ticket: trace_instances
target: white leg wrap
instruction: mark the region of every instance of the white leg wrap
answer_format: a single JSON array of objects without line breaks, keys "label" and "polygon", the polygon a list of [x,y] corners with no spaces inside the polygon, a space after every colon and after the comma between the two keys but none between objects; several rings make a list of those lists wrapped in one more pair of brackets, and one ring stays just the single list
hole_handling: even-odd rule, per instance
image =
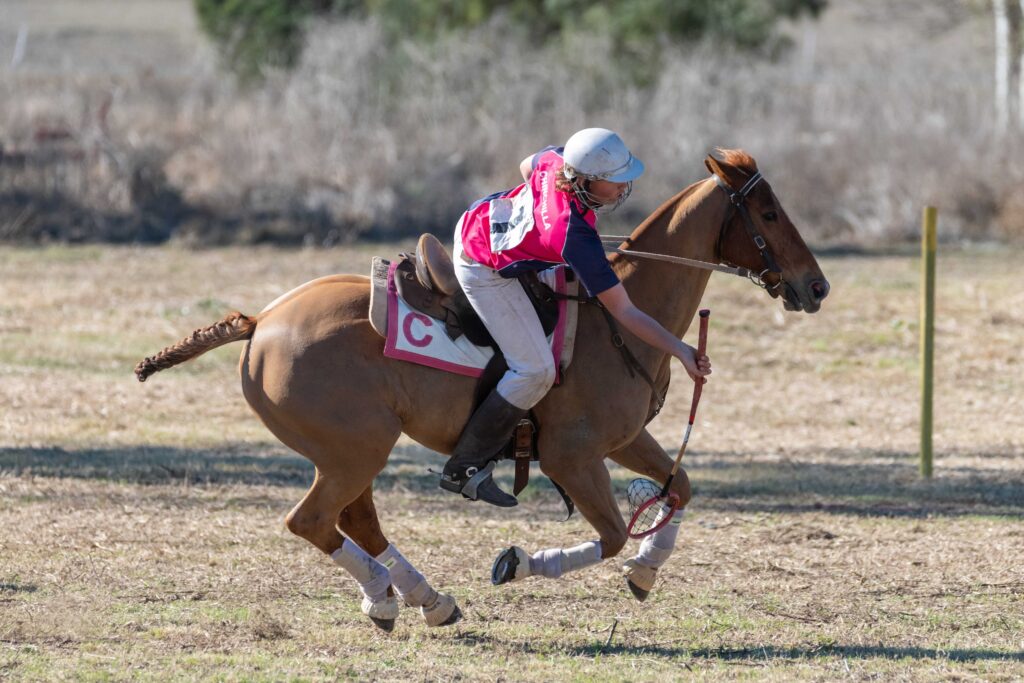
[{"label": "white leg wrap", "polygon": [[420,608],[421,614],[428,626],[433,627],[442,625],[448,622],[457,609],[457,604],[454,598],[449,595],[432,591],[434,598],[432,602],[425,604]]},{"label": "white leg wrap", "polygon": [[391,584],[407,605],[420,608],[420,612],[428,626],[439,626],[448,622],[457,609],[456,601],[450,596],[439,592],[432,588],[425,578],[398,550],[394,545],[389,545],[387,549],[377,557],[378,562],[387,568],[390,576]]},{"label": "white leg wrap", "polygon": [[387,598],[387,591],[390,581],[388,570],[354,543],[346,538],[343,542],[342,546],[331,555],[334,562],[349,572],[358,583],[365,597],[372,603],[384,602]]},{"label": "white leg wrap", "polygon": [[635,558],[637,564],[655,569],[659,568],[666,562],[673,551],[685,510],[681,509],[676,511],[672,519],[663,527],[656,532],[644,538],[641,544],[639,553]]},{"label": "white leg wrap", "polygon": [[362,613],[374,619],[385,620],[395,620],[399,615],[399,607],[398,600],[393,596],[387,596],[385,592],[384,598],[377,601],[373,601],[368,597],[364,596],[361,606]]},{"label": "white leg wrap", "polygon": [[436,601],[437,593],[429,584],[421,573],[392,544],[376,558],[389,572],[391,584],[409,606],[420,607]]},{"label": "white leg wrap", "polygon": [[567,549],[558,548],[543,550],[536,553],[529,559],[529,575],[537,575],[549,578],[558,578],[567,572],[578,570],[599,563],[601,559],[601,546],[600,541],[592,541]]}]

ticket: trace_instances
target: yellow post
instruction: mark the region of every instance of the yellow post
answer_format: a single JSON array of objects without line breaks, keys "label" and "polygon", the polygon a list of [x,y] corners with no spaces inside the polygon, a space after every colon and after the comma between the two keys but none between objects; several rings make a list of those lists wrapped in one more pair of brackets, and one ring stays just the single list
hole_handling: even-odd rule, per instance
[{"label": "yellow post", "polygon": [[933,429],[933,377],[934,343],[935,277],[937,240],[936,232],[937,220],[937,211],[935,207],[926,206],[923,213],[922,254],[922,292],[920,353],[921,357],[921,390],[922,396],[921,413],[920,464],[921,477],[931,478],[933,469],[932,433]]}]

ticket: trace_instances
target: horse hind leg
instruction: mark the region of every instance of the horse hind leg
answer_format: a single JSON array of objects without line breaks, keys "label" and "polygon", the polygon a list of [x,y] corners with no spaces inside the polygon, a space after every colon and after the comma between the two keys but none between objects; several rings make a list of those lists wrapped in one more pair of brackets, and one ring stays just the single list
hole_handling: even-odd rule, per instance
[{"label": "horse hind leg", "polygon": [[[364,595],[362,610],[380,628],[391,631],[398,614],[398,604],[392,588],[392,573],[396,574],[396,588],[403,599],[418,607],[430,626],[454,623],[462,616],[453,598],[433,590],[419,572],[390,544],[381,531],[372,497],[372,481],[384,466],[399,433],[399,424],[381,420],[377,430],[331,430],[315,439],[299,432],[277,418],[271,410],[257,410],[267,425],[283,442],[304,455],[317,466],[316,478],[309,492],[287,517],[286,524],[293,533],[310,541],[356,578]],[[334,444],[345,444],[347,452],[360,453],[360,457],[340,457]],[[381,563],[382,559],[398,566],[390,570]]]},{"label": "horse hind leg", "polygon": [[421,614],[428,626],[436,627],[454,624],[463,616],[454,598],[432,588],[425,578],[382,533],[372,496],[372,487],[367,487],[356,500],[341,511],[337,524],[345,534],[371,555],[388,570],[391,585],[407,605],[420,608]]},{"label": "horse hind leg", "polygon": [[343,476],[325,475],[318,467],[314,482],[305,496],[286,517],[286,526],[291,532],[307,540],[329,556],[358,582],[364,597],[360,610],[384,631],[391,631],[398,615],[398,603],[394,596],[389,594],[390,580],[388,570],[352,540],[346,538],[338,530],[337,523],[343,510],[354,502],[367,487],[368,482],[358,482]]}]

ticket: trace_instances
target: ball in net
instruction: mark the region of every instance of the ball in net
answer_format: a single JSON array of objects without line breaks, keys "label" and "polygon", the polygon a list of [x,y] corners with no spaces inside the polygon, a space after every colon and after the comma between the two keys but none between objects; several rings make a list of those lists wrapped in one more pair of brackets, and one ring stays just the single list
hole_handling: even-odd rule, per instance
[{"label": "ball in net", "polygon": [[664,498],[660,498],[662,486],[648,479],[639,478],[631,481],[627,488],[627,500],[629,507],[630,520],[628,530],[629,535],[634,538],[639,538],[650,534],[665,525],[671,517],[679,500],[671,493]]}]

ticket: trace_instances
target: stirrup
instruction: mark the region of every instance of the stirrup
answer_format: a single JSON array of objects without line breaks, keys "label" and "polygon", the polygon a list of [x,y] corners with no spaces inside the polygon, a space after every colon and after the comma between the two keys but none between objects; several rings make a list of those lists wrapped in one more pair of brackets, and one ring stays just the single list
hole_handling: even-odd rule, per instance
[{"label": "stirrup", "polygon": [[492,475],[495,464],[493,460],[480,470],[474,467],[467,467],[462,477],[451,474],[442,474],[440,481],[440,488],[461,494],[469,500],[481,500],[500,507],[515,507],[518,503],[517,499],[500,489],[494,481]]}]

